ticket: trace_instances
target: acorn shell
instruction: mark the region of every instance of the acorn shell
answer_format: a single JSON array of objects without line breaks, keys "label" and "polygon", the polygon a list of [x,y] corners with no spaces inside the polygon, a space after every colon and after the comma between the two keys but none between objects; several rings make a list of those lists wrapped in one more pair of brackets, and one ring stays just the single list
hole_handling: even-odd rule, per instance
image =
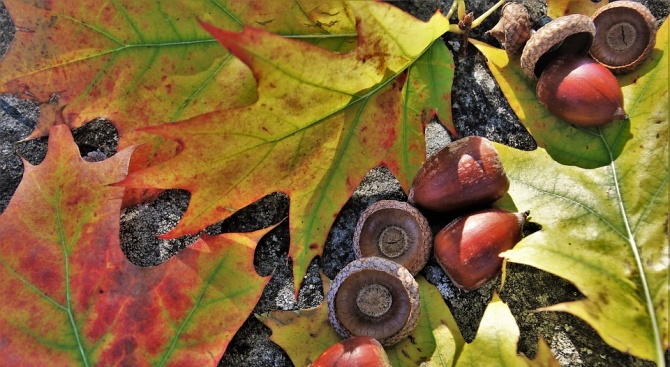
[{"label": "acorn shell", "polygon": [[627,72],[633,70],[647,58],[653,50],[655,45],[657,29],[656,19],[644,5],[631,1],[615,1],[597,10],[592,17],[597,30],[593,44],[590,50],[590,55],[597,61],[617,73]]},{"label": "acorn shell", "polygon": [[499,40],[503,45],[508,55],[516,55],[520,54],[525,44],[531,36],[531,27],[530,16],[525,6],[519,3],[506,3],[502,8],[501,13],[501,17],[499,21],[492,29],[487,32]]},{"label": "acorn shell", "polygon": [[[346,339],[355,336],[369,336],[378,340],[382,345],[387,346],[395,344],[405,338],[415,329],[418,322],[420,311],[419,288],[418,284],[410,272],[396,262],[384,258],[374,257],[367,257],[355,260],[343,268],[334,279],[327,297],[329,321],[339,335]],[[363,288],[372,289],[372,295],[359,296],[364,293]],[[373,288],[379,284],[382,288]]]},{"label": "acorn shell", "polygon": [[554,60],[565,55],[586,55],[591,47],[596,31],[594,23],[588,16],[579,14],[575,14],[560,17],[548,23],[536,31],[528,41],[525,46],[520,60],[521,66],[525,74],[530,78],[534,80],[538,79],[544,69]]},{"label": "acorn shell", "polygon": [[381,200],[371,205],[361,214],[354,233],[353,248],[357,258],[375,256],[389,259],[403,265],[415,276],[422,269],[429,259],[432,249],[432,233],[427,219],[414,207],[408,203],[395,200]]}]

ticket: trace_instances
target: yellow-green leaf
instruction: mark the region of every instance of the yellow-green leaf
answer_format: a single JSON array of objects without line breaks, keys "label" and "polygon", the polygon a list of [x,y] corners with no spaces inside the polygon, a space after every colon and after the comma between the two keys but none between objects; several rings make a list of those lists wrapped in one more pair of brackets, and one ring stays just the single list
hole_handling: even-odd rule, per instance
[{"label": "yellow-green leaf", "polygon": [[426,281],[423,277],[416,277],[420,287],[421,313],[417,327],[411,335],[398,344],[385,349],[393,366],[413,366],[421,364],[423,366],[453,366],[461,351],[465,342],[459,330],[455,320],[437,288]]},{"label": "yellow-green leaf", "polygon": [[502,302],[496,293],[489,304],[480,323],[480,326],[473,342],[465,345],[456,365],[457,367],[476,366],[524,366],[523,360],[516,352],[519,335],[519,329],[507,305]]},{"label": "yellow-green leaf", "polygon": [[406,91],[406,108],[421,116],[425,124],[433,115],[437,115],[439,119],[454,136],[459,136],[453,124],[451,106],[451,92],[455,65],[450,52],[443,42],[435,42],[410,68]]},{"label": "yellow-green leaf", "polygon": [[[607,343],[620,350],[662,364],[668,345],[668,240],[667,236],[668,190],[668,26],[666,22],[659,31],[657,46],[650,59],[637,72],[620,78],[631,120],[587,132],[598,139],[609,163],[589,169],[567,166],[556,161],[549,150],[541,149],[523,155],[508,147],[498,146],[511,183],[510,195],[521,210],[530,209],[532,220],[541,224],[543,229],[521,241],[514,249],[503,253],[510,261],[531,265],[571,281],[586,298],[577,301],[555,305],[544,310],[569,312],[587,321]],[[622,141],[611,134],[616,128],[626,137]],[[561,140],[564,145],[571,146],[569,141]]]}]

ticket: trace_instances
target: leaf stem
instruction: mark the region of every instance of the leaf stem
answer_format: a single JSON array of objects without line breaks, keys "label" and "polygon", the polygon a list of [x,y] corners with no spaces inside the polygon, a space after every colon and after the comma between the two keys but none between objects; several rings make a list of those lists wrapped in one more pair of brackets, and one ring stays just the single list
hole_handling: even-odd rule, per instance
[{"label": "leaf stem", "polygon": [[479,25],[508,0],[499,0],[495,5],[490,8],[484,13],[477,18],[472,22],[472,28],[476,28]]},{"label": "leaf stem", "polygon": [[651,320],[651,326],[655,343],[654,344],[656,355],[656,362],[659,367],[665,367],[665,358],[658,323],[648,282],[636,240],[632,232],[629,219],[626,213],[626,208],[624,204],[614,158],[612,152],[608,143],[605,139],[600,127],[598,127],[599,135],[607,150],[610,157],[612,173],[615,188],[621,213],[628,237],[628,241],[635,258],[636,265],[639,270],[647,311]]}]

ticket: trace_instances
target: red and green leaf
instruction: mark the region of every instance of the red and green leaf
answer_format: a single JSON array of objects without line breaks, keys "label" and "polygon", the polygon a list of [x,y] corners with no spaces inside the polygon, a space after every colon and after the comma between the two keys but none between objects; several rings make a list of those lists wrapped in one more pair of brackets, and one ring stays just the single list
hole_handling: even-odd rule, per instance
[{"label": "red and green leaf", "polygon": [[[221,47],[199,24],[198,19],[232,30],[240,30],[247,24],[269,31],[296,37],[340,50],[350,49],[353,23],[347,19],[342,2],[308,0],[262,1],[174,2],[121,0],[102,4],[68,0],[43,3],[26,0],[5,0],[5,4],[16,27],[16,36],[7,53],[0,62],[0,92],[17,94],[40,102],[41,110],[38,125],[31,137],[45,136],[55,121],[61,120],[73,129],[95,118],[104,117],[112,121],[120,133],[119,149],[141,143],[133,155],[130,171],[167,159],[177,152],[178,144],[137,130],[143,127],[176,121],[217,110],[249,104],[256,98],[255,81],[248,67]],[[128,203],[133,203],[147,196],[138,191],[127,197]]]},{"label": "red and green leaf", "polygon": [[143,268],[134,265],[125,258],[119,244],[119,217],[124,188],[110,185],[125,177],[132,149],[127,149],[102,162],[90,163],[82,159],[67,127],[59,124],[51,129],[47,157],[38,167],[26,163],[24,178],[5,211],[0,216],[0,336],[0,351],[4,363],[20,366],[24,363],[50,365],[216,365],[232,337],[254,307],[269,279],[258,276],[253,269],[253,255],[256,242],[267,230],[249,234],[230,234],[204,237],[159,267]]},{"label": "red and green leaf", "polygon": [[191,201],[183,219],[167,236],[175,236],[198,232],[207,225],[226,218],[238,209],[272,192],[282,191],[291,197],[289,220],[292,244],[290,251],[298,286],[311,260],[321,254],[328,231],[338,212],[369,170],[380,165],[388,166],[406,189],[425,157],[423,127],[429,114],[405,106],[406,88],[409,78],[405,70],[448,28],[448,21],[438,13],[428,22],[422,22],[387,4],[374,2],[352,2],[347,5],[358,20],[358,46],[350,52],[338,53],[252,28],[239,33],[204,25],[220,42],[253,70],[258,82],[258,99],[251,105],[202,115],[182,122],[145,129],[149,132],[180,142],[181,152],[169,161],[130,175],[124,182],[127,187],[179,188],[191,191]]}]

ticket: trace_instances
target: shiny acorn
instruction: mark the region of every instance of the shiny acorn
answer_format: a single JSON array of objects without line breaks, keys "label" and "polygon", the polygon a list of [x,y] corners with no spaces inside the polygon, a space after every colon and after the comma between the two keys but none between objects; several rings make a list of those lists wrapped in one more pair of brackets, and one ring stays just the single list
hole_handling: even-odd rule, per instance
[{"label": "shiny acorn", "polygon": [[456,141],[429,157],[416,175],[409,193],[408,202],[420,209],[432,212],[452,213],[465,209],[469,209],[488,205],[506,194],[510,184],[497,151],[488,139],[481,137],[471,136]]},{"label": "shiny acorn", "polygon": [[501,270],[503,260],[498,254],[514,247],[522,238],[523,227],[527,217],[528,213],[515,213],[500,209],[495,208],[478,211],[459,217],[442,229],[434,238],[434,252],[436,260],[457,287],[468,291],[477,289],[498,275]]},{"label": "shiny acorn", "polygon": [[610,121],[628,119],[627,115],[623,108],[623,95],[617,80],[608,68],[587,57],[565,56],[554,61],[544,70],[537,83],[536,92],[540,103],[556,116],[574,125],[584,127],[604,125]]},{"label": "shiny acorn", "polygon": [[388,357],[382,346],[376,339],[366,336],[360,336],[344,340],[331,346],[318,356],[310,367],[357,367],[361,366],[376,367],[391,367]]},{"label": "shiny acorn", "polygon": [[540,103],[556,116],[573,125],[583,127],[600,126],[615,120],[628,119],[623,107],[623,96],[619,83],[609,70],[586,56],[593,44],[596,33],[596,27],[593,21],[585,15],[575,14],[557,18],[539,29],[526,43],[520,61],[525,74],[533,79],[539,79],[536,90]]}]

